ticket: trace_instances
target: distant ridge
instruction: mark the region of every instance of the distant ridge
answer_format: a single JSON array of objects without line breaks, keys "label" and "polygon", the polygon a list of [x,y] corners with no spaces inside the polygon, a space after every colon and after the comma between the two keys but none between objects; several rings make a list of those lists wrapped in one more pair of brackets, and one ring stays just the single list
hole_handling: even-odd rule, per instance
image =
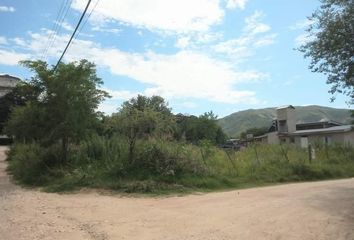
[{"label": "distant ridge", "polygon": [[[275,107],[272,108],[252,109],[236,112],[218,120],[218,124],[222,127],[226,134],[231,137],[238,137],[240,133],[250,128],[257,127],[265,127],[270,126],[271,122],[276,116]],[[346,109],[341,109],[314,105],[308,106],[295,106],[296,110],[297,123],[314,122],[326,120],[331,120],[346,124],[350,123],[352,120],[350,110]]]}]

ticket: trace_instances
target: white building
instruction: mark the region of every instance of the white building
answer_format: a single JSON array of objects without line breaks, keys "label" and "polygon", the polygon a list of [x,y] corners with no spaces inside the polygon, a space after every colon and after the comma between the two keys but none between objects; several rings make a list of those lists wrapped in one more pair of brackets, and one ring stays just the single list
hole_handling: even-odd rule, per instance
[{"label": "white building", "polygon": [[323,143],[327,144],[336,143],[344,144],[354,146],[354,130],[353,125],[344,125],[340,123],[332,121],[326,121],[306,123],[296,124],[296,119],[295,108],[290,105],[288,106],[280,107],[276,109],[277,119],[274,121],[267,134],[254,138],[257,140],[262,142],[271,144],[288,143],[294,143],[302,147],[307,147],[308,144]]},{"label": "white building", "polygon": [[11,76],[6,74],[7,75],[0,75],[0,97],[2,97],[7,94],[7,93],[11,91],[11,89],[15,87],[21,80],[19,78]]}]

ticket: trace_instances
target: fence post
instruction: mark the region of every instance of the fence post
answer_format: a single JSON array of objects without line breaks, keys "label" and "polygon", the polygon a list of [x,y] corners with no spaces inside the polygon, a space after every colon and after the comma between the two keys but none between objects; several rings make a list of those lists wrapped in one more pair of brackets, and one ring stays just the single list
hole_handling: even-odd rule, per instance
[{"label": "fence post", "polygon": [[308,154],[309,162],[311,165],[312,159],[312,148],[311,144],[308,144]]},{"label": "fence post", "polygon": [[259,160],[257,148],[257,145],[256,144],[252,144],[254,145],[254,149],[256,157],[257,163],[258,165],[260,163]]},{"label": "fence post", "polygon": [[[234,170],[234,172],[236,175],[237,177],[238,175],[238,171],[234,162],[233,161],[233,160],[230,155],[228,151],[226,150],[224,150],[232,166]],[[232,153],[235,155],[235,152]]]},{"label": "fence post", "polygon": [[285,151],[283,147],[283,145],[284,144],[280,143],[281,151],[288,163],[289,162],[290,162],[287,154],[288,152],[288,150]]}]

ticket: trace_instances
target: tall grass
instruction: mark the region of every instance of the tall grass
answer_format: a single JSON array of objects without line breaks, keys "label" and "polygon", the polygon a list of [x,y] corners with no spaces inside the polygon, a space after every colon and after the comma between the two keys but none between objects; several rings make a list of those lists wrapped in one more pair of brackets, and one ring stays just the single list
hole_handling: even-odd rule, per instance
[{"label": "tall grass", "polygon": [[113,189],[128,192],[147,192],[205,190],[221,189],[273,183],[350,177],[354,177],[354,149],[348,146],[336,145],[327,146],[318,144],[315,148],[316,158],[310,161],[308,150],[291,145],[266,145],[254,144],[243,150],[238,152],[220,149],[206,142],[201,142],[198,146],[179,142],[166,142],[154,139],[137,141],[133,161],[129,157],[129,147],[126,139],[116,136],[109,138],[94,135],[77,145],[71,146],[68,164],[64,165],[59,164],[58,153],[60,146],[55,146],[45,149],[34,143],[26,145],[16,144],[11,149],[9,157],[9,169],[18,181],[27,184],[44,186],[48,190],[57,191],[85,187],[93,187]]}]

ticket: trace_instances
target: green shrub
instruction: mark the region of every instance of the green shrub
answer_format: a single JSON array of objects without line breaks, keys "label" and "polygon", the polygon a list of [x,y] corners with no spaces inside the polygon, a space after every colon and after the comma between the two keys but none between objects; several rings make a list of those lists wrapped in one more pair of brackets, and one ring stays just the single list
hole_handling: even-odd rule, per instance
[{"label": "green shrub", "polygon": [[47,166],[45,160],[46,150],[36,143],[31,143],[29,144],[17,144],[11,147],[9,158],[9,168],[10,172],[14,175],[14,177],[24,183],[33,185],[37,185],[41,184],[45,181],[46,175]]},{"label": "green shrub", "polygon": [[140,142],[137,146],[137,152],[135,161],[132,167],[133,169],[143,171],[149,175],[156,176],[170,176],[172,177],[190,173],[200,175],[204,173],[205,169],[202,164],[200,158],[196,157],[194,152],[196,147],[193,148],[191,145],[187,145],[173,142],[166,142],[153,140]]}]

